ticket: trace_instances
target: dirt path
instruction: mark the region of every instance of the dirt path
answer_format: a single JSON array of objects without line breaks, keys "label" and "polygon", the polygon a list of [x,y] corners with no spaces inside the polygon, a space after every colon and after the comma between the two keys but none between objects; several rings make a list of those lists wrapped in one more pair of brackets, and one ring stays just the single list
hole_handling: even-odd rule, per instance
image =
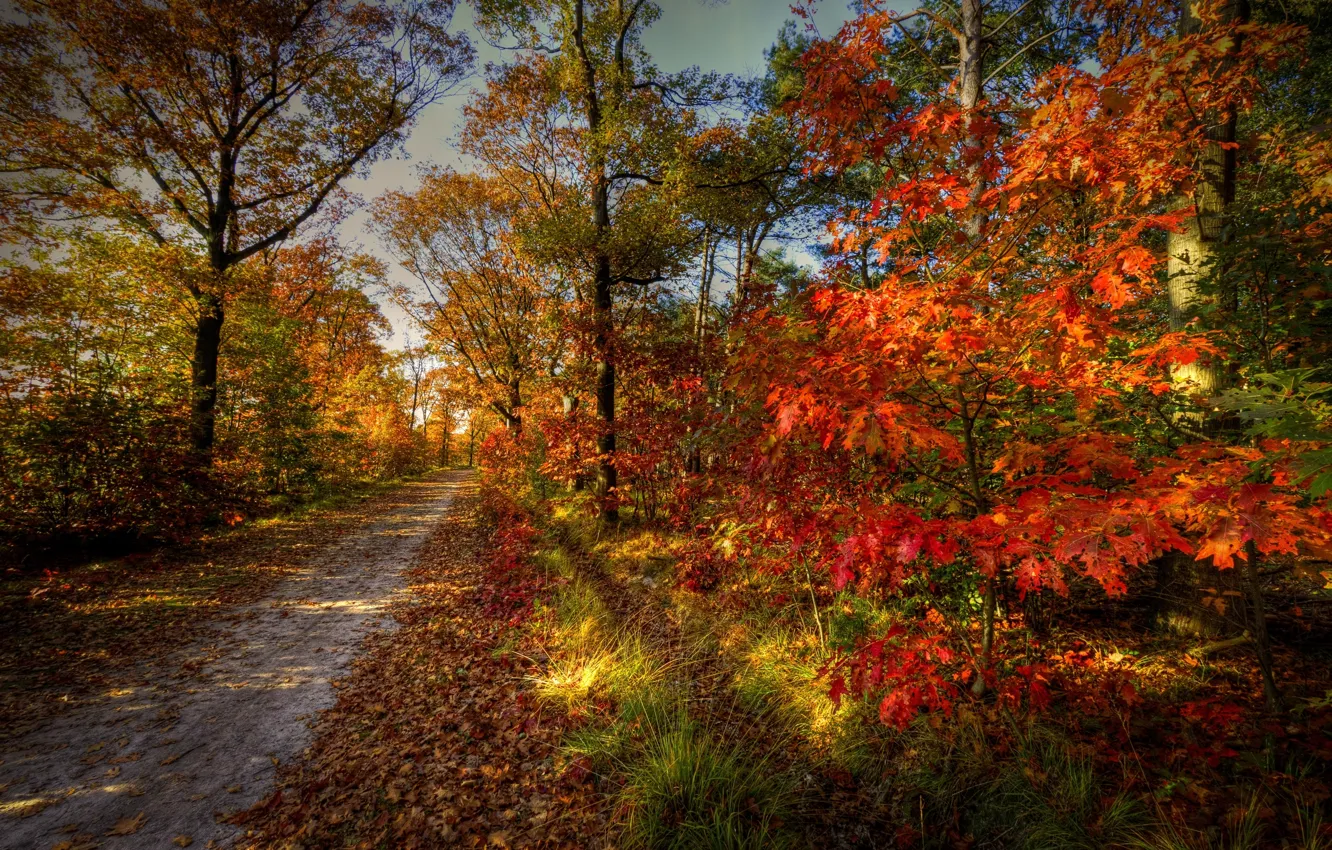
[{"label": "dirt path", "polygon": [[240,829],[218,822],[217,815],[247,808],[271,790],[277,760],[292,758],[308,745],[311,735],[307,721],[334,702],[331,680],[345,673],[368,631],[393,625],[383,619],[384,608],[403,588],[402,570],[409,567],[467,474],[452,473],[403,487],[401,503],[362,530],[341,539],[288,578],[265,600],[233,609],[206,637],[152,666],[140,685],[114,690],[106,700],[82,706],[21,737],[0,745],[0,848],[153,848],[179,846],[227,846]]}]

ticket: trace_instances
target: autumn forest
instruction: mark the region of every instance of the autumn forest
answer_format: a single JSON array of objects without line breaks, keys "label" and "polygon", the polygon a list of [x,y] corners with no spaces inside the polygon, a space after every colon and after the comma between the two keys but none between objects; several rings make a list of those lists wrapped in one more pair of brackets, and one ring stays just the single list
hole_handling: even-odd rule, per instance
[{"label": "autumn forest", "polygon": [[1332,848],[1332,311],[1332,4],[1324,0],[872,0],[733,1],[760,50],[746,74],[660,61],[650,46],[674,17],[720,28],[722,0],[8,0],[0,35],[0,847],[509,848],[1111,848],[1224,850]]}]

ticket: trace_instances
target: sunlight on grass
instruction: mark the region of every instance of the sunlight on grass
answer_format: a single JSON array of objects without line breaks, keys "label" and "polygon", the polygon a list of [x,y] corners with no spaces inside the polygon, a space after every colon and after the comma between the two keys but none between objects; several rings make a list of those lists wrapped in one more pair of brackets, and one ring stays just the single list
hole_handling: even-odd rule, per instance
[{"label": "sunlight on grass", "polygon": [[534,692],[543,701],[557,705],[566,712],[588,707],[600,699],[621,702],[640,698],[643,692],[663,685],[668,677],[669,667],[653,654],[640,635],[619,633],[607,608],[590,582],[576,578],[560,588],[542,614],[541,638],[553,651],[545,671],[531,679]]},{"label": "sunlight on grass", "polygon": [[567,714],[592,701],[594,689],[603,681],[605,671],[615,662],[610,652],[591,655],[580,655],[552,660],[545,674],[532,678],[533,691],[541,701],[555,705]]},{"label": "sunlight on grass", "polygon": [[556,576],[572,580],[575,574],[575,567],[566,550],[561,547],[549,547],[540,549],[533,553],[532,560],[535,567],[539,569],[547,576]]},{"label": "sunlight on grass", "polygon": [[786,630],[753,633],[741,629],[743,644],[734,648],[739,663],[734,668],[734,687],[743,704],[807,746],[812,755],[855,773],[865,760],[866,727],[863,706],[855,699],[845,698],[839,708],[828,698],[828,682],[817,674],[825,659],[809,636]]},{"label": "sunlight on grass", "polygon": [[[644,848],[750,848],[791,846],[791,839],[781,831],[797,800],[795,780],[759,754],[733,743],[722,743],[690,717],[690,684],[720,648],[719,637],[701,621],[682,628],[683,642],[662,645],[651,621],[659,607],[648,604],[624,622],[611,612],[601,594],[603,587],[577,575],[571,558],[562,546],[538,549],[533,562],[545,572],[567,579],[539,610],[531,631],[551,652],[544,671],[530,681],[537,698],[570,714],[591,710],[598,720],[566,733],[561,750],[568,759],[583,759],[599,775],[615,778],[622,846]],[[553,509],[563,539],[592,553],[613,579],[644,585],[624,592],[649,594],[652,585],[642,579],[662,577],[673,563],[672,540],[660,533],[631,530],[604,534],[566,503]],[[817,688],[806,683],[808,713],[826,724],[832,705],[813,696]],[[774,672],[785,635],[758,651],[772,653],[769,674]],[[672,618],[689,618],[689,611],[672,604]],[[774,747],[786,737],[779,733],[763,743]]]}]

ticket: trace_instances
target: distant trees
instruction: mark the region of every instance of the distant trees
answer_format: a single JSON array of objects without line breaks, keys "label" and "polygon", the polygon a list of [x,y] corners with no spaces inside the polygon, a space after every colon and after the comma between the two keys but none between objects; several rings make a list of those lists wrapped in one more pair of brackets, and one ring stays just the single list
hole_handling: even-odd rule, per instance
[{"label": "distant trees", "polygon": [[374,223],[387,248],[418,281],[419,287],[397,289],[396,300],[428,331],[431,341],[474,382],[484,403],[491,407],[512,430],[521,427],[523,407],[533,381],[554,372],[564,351],[559,306],[563,296],[557,281],[542,272],[524,252],[514,225],[519,206],[510,188],[498,180],[436,169],[425,172],[421,186],[413,193],[392,192],[375,201]]},{"label": "distant trees", "polygon": [[0,267],[0,535],[8,544],[35,545],[174,537],[208,520],[223,521],[263,508],[265,500],[285,500],[361,479],[398,475],[433,463],[436,450],[408,426],[409,383],[381,342],[388,323],[365,292],[380,279],[380,263],[319,241],[269,252],[266,263],[250,263],[235,271],[230,320],[220,358],[227,375],[218,397],[214,470],[205,478],[194,474],[187,406],[195,302],[172,279],[192,264],[188,249],[148,244],[120,235],[87,235],[64,242],[61,257],[23,256]]}]

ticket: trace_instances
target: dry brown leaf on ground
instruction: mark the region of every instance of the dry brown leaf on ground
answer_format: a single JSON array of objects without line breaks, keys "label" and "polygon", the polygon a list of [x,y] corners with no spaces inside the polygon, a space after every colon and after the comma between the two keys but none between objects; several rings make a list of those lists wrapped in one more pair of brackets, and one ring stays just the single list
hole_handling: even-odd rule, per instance
[{"label": "dry brown leaf on ground", "polygon": [[145,812],[141,812],[133,817],[123,817],[108,831],[107,835],[112,836],[124,836],[136,833],[146,822],[147,818]]}]

